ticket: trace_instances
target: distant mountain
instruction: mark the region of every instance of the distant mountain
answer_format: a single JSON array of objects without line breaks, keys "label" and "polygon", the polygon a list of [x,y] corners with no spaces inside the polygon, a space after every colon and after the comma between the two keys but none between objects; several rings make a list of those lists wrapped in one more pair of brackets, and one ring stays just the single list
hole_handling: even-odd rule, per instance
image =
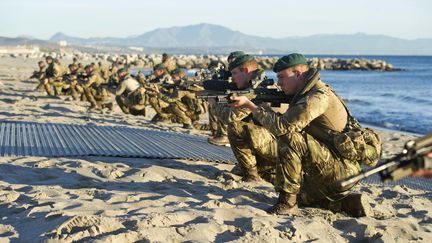
[{"label": "distant mountain", "polygon": [[345,54],[358,55],[432,55],[432,39],[424,39],[408,40],[381,35],[371,35],[362,33],[341,35],[335,34],[314,35],[305,37],[272,38],[249,35],[218,25],[208,24],[203,23],[195,25],[181,27],[161,28],[150,31],[140,35],[135,35],[123,38],[106,37],[84,38],[72,37],[60,32],[52,36],[48,41],[56,43],[60,41],[67,41],[69,45],[85,46],[90,47],[102,47],[100,46],[128,48],[129,47],[143,47],[146,51],[163,50],[170,51],[173,53],[212,53],[216,54],[223,53],[225,54],[233,50],[243,50],[252,53],[275,54],[282,54],[292,52],[299,52],[307,54],[328,54],[341,55]]},{"label": "distant mountain", "polygon": [[24,45],[54,45],[48,41],[44,40],[35,39],[31,39],[27,37],[19,37],[15,38],[5,37],[0,37],[0,46],[5,46]]}]

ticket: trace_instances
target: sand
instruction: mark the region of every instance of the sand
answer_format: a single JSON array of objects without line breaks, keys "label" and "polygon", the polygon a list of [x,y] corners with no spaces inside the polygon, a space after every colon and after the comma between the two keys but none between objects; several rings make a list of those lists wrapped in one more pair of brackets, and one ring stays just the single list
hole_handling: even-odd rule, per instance
[{"label": "sand", "polygon": [[[202,161],[96,157],[68,158],[25,157],[0,157],[0,242],[185,242],[303,242],[307,241],[328,242],[432,242],[432,192],[416,190],[403,186],[383,186],[361,185],[356,190],[367,195],[374,212],[372,217],[353,218],[342,214],[316,208],[301,208],[299,215],[287,216],[272,216],[263,211],[275,203],[277,196],[271,184],[263,182],[258,184],[241,182],[239,177],[229,172],[234,165]],[[111,111],[87,113],[87,103],[74,101],[66,97],[48,98],[42,93],[34,90],[36,82],[27,79],[36,67],[37,59],[11,58],[0,58],[0,120],[37,122],[44,123],[91,124],[117,126],[142,127],[190,133],[205,136],[209,133],[198,131],[186,131],[178,124],[150,125],[151,112],[145,117],[138,117],[122,114],[118,106]],[[380,131],[384,144],[384,158],[398,153],[405,141],[414,137],[414,135],[389,131]]]}]

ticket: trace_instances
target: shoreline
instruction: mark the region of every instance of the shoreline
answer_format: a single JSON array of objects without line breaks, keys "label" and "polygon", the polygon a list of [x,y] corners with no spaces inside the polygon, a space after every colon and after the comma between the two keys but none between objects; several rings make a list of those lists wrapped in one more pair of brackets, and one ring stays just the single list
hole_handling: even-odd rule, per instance
[{"label": "shoreline", "polygon": [[[299,215],[285,216],[268,215],[265,211],[278,199],[272,184],[264,182],[258,184],[242,182],[238,176],[230,172],[234,165],[197,160],[128,158],[120,157],[54,157],[19,156],[15,157],[0,157],[0,242],[63,242],[84,241],[107,242],[183,242],[187,241],[202,242],[304,242],[308,241],[329,242],[406,242],[411,241],[432,242],[432,194],[428,191],[412,189],[404,185],[383,185],[361,184],[353,190],[365,194],[373,209],[373,216],[356,218],[322,209],[310,207],[300,208]],[[46,123],[102,125],[152,129],[203,136],[209,136],[207,131],[186,131],[178,124],[150,124],[153,113],[150,108],[146,117],[137,117],[123,114],[116,105],[112,112],[97,112],[87,113],[86,103],[73,101],[64,97],[50,98],[34,90],[36,82],[25,80],[35,67],[35,60],[0,60],[0,120]],[[383,131],[378,128],[383,144],[383,158],[388,158],[400,152],[405,142],[417,136],[399,131]]]}]

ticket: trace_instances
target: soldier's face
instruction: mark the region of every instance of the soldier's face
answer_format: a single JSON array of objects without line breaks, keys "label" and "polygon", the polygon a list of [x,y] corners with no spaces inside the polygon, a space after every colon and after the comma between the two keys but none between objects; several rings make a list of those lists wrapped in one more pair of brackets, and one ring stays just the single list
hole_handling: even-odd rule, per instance
[{"label": "soldier's face", "polygon": [[247,73],[243,71],[240,67],[236,67],[231,71],[232,77],[233,82],[234,82],[238,89],[243,89],[248,88],[249,85]]},{"label": "soldier's face", "polygon": [[293,69],[288,68],[281,71],[277,73],[278,82],[278,86],[280,86],[284,93],[288,95],[293,95],[296,93],[300,83],[300,77],[297,72],[292,70]]},{"label": "soldier's face", "polygon": [[157,77],[159,77],[163,75],[164,74],[164,70],[157,69],[159,70],[155,70],[154,72]]},{"label": "soldier's face", "polygon": [[47,64],[51,64],[53,62],[52,59],[46,59],[46,62]]}]

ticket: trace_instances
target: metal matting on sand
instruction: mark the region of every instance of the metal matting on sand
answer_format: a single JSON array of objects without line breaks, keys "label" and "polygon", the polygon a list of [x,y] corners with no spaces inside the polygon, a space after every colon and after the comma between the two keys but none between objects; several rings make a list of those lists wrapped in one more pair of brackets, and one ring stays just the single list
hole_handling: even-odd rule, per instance
[{"label": "metal matting on sand", "polygon": [[[204,137],[171,132],[132,128],[117,126],[77,125],[63,124],[47,124],[24,122],[16,122],[2,121],[0,125],[0,156],[37,156],[52,157],[97,156],[120,157],[133,157],[167,159],[179,159],[198,160],[229,163],[234,163],[236,160],[230,148],[210,145]],[[423,190],[432,191],[432,179],[410,177],[394,182],[387,183],[386,185],[404,185],[410,188]],[[374,175],[361,182],[365,184],[382,184],[378,176]]]},{"label": "metal matting on sand", "polygon": [[206,138],[198,136],[172,132],[160,131],[114,126],[79,125],[61,124],[47,124],[24,122],[11,122],[8,121],[0,123],[0,156],[37,156],[60,157],[89,156],[132,157],[167,159],[179,159],[200,160],[230,163],[236,160],[230,148],[217,146],[208,143]]}]

